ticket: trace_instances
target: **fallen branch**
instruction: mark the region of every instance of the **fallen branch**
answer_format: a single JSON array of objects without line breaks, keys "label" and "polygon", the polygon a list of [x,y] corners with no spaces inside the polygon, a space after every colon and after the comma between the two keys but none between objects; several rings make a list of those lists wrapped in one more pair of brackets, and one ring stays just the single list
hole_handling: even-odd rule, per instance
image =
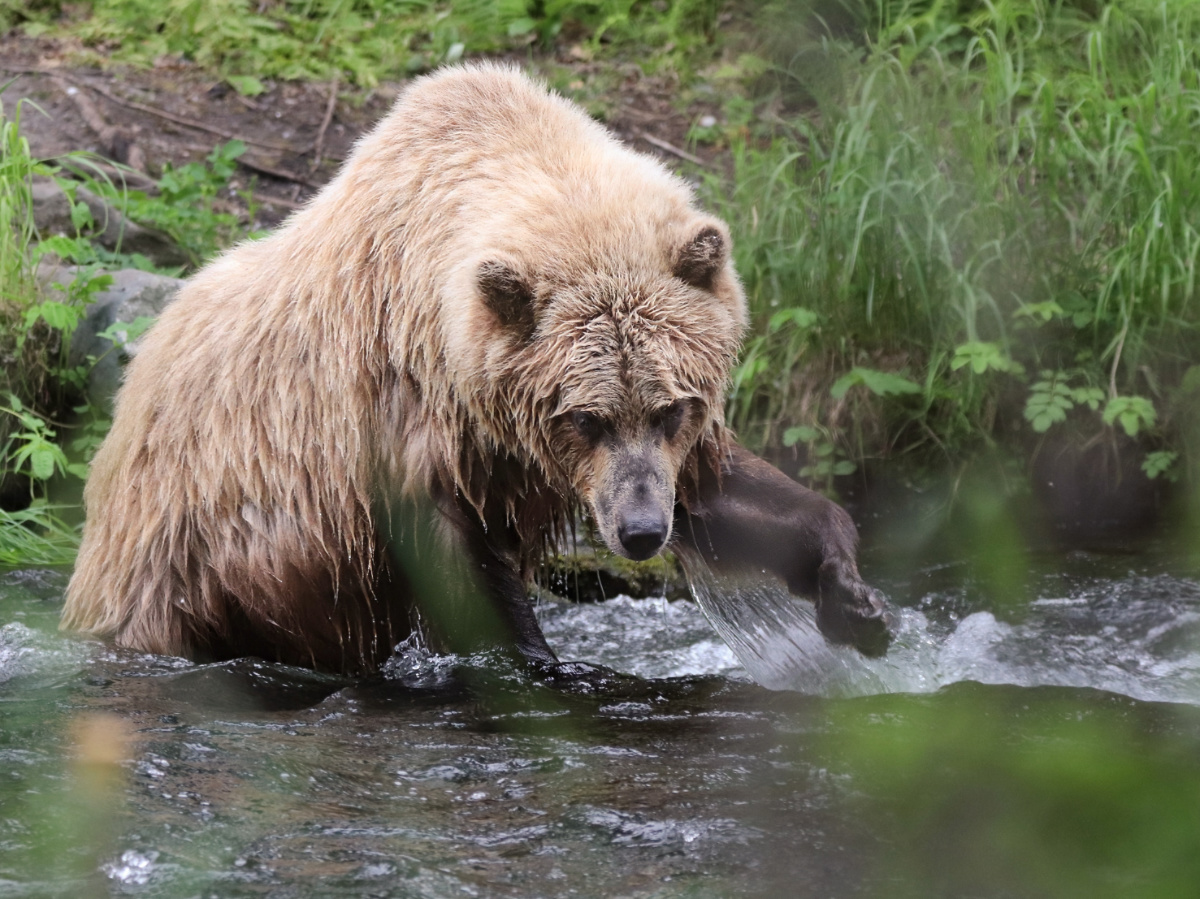
[{"label": "fallen branch", "polygon": [[0,63],[0,68],[16,74],[37,75],[61,78],[93,91],[118,105],[154,116],[192,129],[210,133],[228,140],[238,140],[253,146],[293,153],[298,151],[289,145],[271,141],[242,136],[221,128],[209,125],[187,117],[121,97],[113,93],[106,88],[93,82],[50,69],[23,67]]},{"label": "fallen branch", "polygon": [[255,162],[242,156],[236,159],[237,164],[256,172],[284,180],[291,181],[315,189],[320,189],[323,185],[304,176]]},{"label": "fallen branch", "polygon": [[253,202],[262,205],[271,205],[291,210],[297,210],[305,208],[306,203],[295,202],[282,198],[273,197],[265,194],[254,194],[252,198]]},{"label": "fallen branch", "polygon": [[106,151],[120,162],[127,164],[134,170],[145,171],[146,161],[141,150],[127,133],[111,124],[103,117],[84,91],[75,85],[69,83],[60,75],[54,75],[50,79],[63,93],[73,101],[85,123],[97,135]]},{"label": "fallen branch", "polygon": [[106,148],[110,148],[117,134],[117,129],[105,120],[88,97],[77,86],[69,84],[61,75],[55,75],[50,78],[61,91],[73,101],[85,123],[100,139]]},{"label": "fallen branch", "polygon": [[644,132],[637,132],[637,136],[641,139],[660,149],[675,155],[684,160],[703,167],[708,165],[704,160],[688,152],[665,141]]}]

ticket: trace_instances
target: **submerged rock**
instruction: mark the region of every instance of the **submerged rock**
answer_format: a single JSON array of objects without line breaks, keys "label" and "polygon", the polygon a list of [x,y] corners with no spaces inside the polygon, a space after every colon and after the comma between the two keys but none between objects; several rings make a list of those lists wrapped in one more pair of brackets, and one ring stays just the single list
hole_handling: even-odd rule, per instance
[{"label": "submerged rock", "polygon": [[1088,433],[1077,433],[1064,429],[1046,436],[1033,457],[1031,467],[1031,480],[1038,509],[1048,530],[1064,545],[1102,545],[1107,542],[1122,545],[1153,530],[1170,494],[1168,478],[1150,479],[1141,467],[1147,451],[1146,446],[1114,429],[1101,440]]}]

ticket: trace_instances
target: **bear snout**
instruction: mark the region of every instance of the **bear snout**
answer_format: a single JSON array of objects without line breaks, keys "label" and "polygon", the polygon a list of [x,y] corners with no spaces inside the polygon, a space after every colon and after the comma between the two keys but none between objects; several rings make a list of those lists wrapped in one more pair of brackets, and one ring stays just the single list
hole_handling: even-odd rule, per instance
[{"label": "bear snout", "polygon": [[618,454],[615,467],[617,472],[611,504],[604,504],[612,510],[608,529],[601,527],[602,535],[607,531],[606,541],[614,552],[636,561],[643,561],[657,554],[664,547],[670,536],[674,498],[669,471],[664,470],[665,461],[658,446],[644,446]]},{"label": "bear snout", "polygon": [[617,529],[618,539],[625,555],[632,560],[641,561],[651,558],[663,548],[669,535],[670,523],[667,518],[660,510],[643,508],[634,510],[620,521]]}]

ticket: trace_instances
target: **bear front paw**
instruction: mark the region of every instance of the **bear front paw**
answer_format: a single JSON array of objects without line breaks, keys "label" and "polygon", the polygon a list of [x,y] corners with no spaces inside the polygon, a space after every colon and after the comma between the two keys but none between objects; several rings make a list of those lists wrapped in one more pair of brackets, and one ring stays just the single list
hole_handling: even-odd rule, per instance
[{"label": "bear front paw", "polygon": [[879,657],[885,654],[891,642],[895,625],[895,617],[882,593],[865,584],[855,573],[847,572],[844,566],[828,563],[821,568],[817,613],[818,626],[825,637],[833,643],[853,646],[866,657]]}]

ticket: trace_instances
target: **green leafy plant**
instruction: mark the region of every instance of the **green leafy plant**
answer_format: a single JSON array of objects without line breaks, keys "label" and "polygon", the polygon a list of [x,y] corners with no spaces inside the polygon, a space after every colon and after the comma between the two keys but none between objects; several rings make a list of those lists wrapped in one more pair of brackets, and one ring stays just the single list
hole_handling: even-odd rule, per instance
[{"label": "green leafy plant", "polygon": [[872,393],[880,397],[917,394],[922,392],[921,386],[898,374],[856,366],[849,372],[838,379],[831,388],[831,395],[836,399],[842,398],[852,388],[860,385],[865,387]]},{"label": "green leafy plant", "polygon": [[1129,437],[1135,437],[1141,432],[1153,426],[1158,418],[1152,401],[1140,396],[1118,396],[1109,400],[1102,413],[1102,420],[1107,425],[1118,423]]},{"label": "green leafy plant", "polygon": [[789,307],[775,312],[768,321],[768,331],[773,333],[789,326],[803,330],[813,328],[820,320],[820,315],[812,310],[802,307]]},{"label": "green leafy plant", "polygon": [[1072,375],[1062,371],[1043,370],[1040,374],[1041,379],[1032,385],[1024,409],[1024,416],[1035,432],[1044,433],[1055,424],[1065,422],[1069,412],[1077,406],[1084,406],[1096,412],[1104,398],[1103,390],[1090,386],[1073,386],[1069,383]]},{"label": "green leafy plant", "polygon": [[[77,183],[63,175],[62,163],[86,170],[90,161],[85,154],[69,154],[54,165],[34,158],[20,130],[23,102],[9,118],[0,104],[0,333],[0,352],[7,362],[0,372],[0,392],[8,401],[0,406],[0,480],[11,497],[27,484],[29,508],[0,514],[0,564],[27,563],[57,564],[69,560],[79,534],[59,517],[62,510],[48,501],[51,481],[60,477],[83,478],[86,464],[104,426],[86,403],[79,405],[93,360],[72,361],[69,354],[70,340],[96,293],[112,283],[101,267],[100,254],[80,233],[90,230],[94,223],[87,205],[76,200]],[[52,179],[68,198],[75,235],[60,235],[40,240],[32,218],[32,185],[34,177]],[[42,284],[36,276],[37,263],[52,258],[75,265],[66,283]],[[72,409],[85,426],[71,430],[56,420]]]},{"label": "green leafy plant", "polygon": [[[246,234],[239,214],[221,207],[220,195],[229,189],[229,183],[237,169],[237,159],[247,150],[244,142],[233,140],[214,148],[202,162],[188,163],[177,168],[166,164],[158,181],[158,193],[154,195],[139,191],[118,192],[112,185],[98,185],[98,192],[121,201],[128,217],[160,228],[188,254],[196,267]],[[250,207],[249,219],[253,220],[254,210],[252,191],[244,195]]]},{"label": "green leafy plant", "polygon": [[0,452],[0,456],[10,470],[28,477],[34,490],[42,488],[56,474],[62,474],[69,471],[84,477],[85,471],[71,465],[56,439],[56,433],[45,419],[25,408],[19,399],[10,392],[7,406],[0,406],[0,412],[13,416],[18,422],[18,429],[9,433],[7,443]]},{"label": "green leafy plant", "polygon": [[782,438],[783,446],[790,448],[802,444],[806,445],[806,463],[799,471],[800,476],[822,485],[828,491],[832,491],[833,478],[853,474],[858,468],[853,462],[840,456],[830,434],[821,428],[809,426],[794,426],[785,431]]},{"label": "green leafy plant", "polygon": [[954,355],[950,365],[951,370],[959,370],[967,367],[978,376],[988,371],[1008,372],[1018,374],[1023,372],[1023,367],[1013,361],[1003,349],[995,342],[971,341],[955,348]]},{"label": "green leafy plant", "polygon": [[1179,456],[1177,451],[1156,451],[1147,454],[1141,466],[1144,473],[1151,479],[1162,477],[1172,481],[1177,479],[1177,475],[1174,469]]}]

